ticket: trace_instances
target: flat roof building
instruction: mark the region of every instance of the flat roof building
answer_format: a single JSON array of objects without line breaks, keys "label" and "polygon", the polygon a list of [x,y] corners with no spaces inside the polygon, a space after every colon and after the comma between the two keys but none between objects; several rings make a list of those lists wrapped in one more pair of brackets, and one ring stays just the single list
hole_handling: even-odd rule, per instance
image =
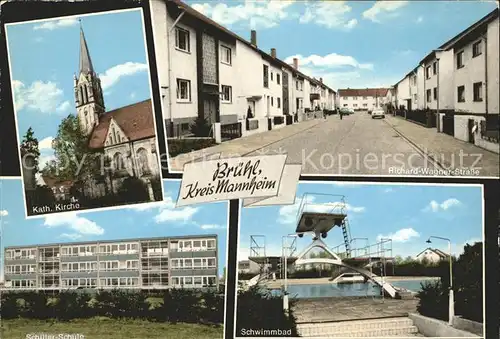
[{"label": "flat roof building", "polygon": [[43,244],[27,246],[10,246],[5,248],[4,265],[5,289],[57,290],[76,289],[108,289],[112,288],[131,289],[199,288],[219,285],[218,270],[218,252],[217,235],[195,235],[187,236],[129,239],[102,241]]}]

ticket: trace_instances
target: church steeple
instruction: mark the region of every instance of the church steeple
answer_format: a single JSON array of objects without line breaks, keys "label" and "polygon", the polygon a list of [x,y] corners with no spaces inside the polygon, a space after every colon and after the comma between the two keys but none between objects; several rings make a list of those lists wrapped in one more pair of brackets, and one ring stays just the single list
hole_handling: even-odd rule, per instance
[{"label": "church steeple", "polygon": [[80,20],[80,41],[79,68],[78,75],[75,75],[74,81],[75,103],[80,124],[84,134],[89,135],[93,130],[95,126],[99,124],[100,119],[105,110],[103,95],[102,91],[101,82],[97,74],[94,69],[91,59],[89,50],[82,26]]},{"label": "church steeple", "polygon": [[80,50],[79,69],[79,73],[94,73],[94,71],[90,55],[87,44],[82,26],[80,24]]}]

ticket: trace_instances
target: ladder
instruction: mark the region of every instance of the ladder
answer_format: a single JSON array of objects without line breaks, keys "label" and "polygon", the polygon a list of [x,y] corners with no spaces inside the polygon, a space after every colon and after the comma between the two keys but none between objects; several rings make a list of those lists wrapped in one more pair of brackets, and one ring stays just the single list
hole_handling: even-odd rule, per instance
[{"label": "ladder", "polygon": [[344,219],[341,226],[343,235],[346,252],[346,257],[349,258],[351,257],[351,237],[349,225],[347,219]]}]

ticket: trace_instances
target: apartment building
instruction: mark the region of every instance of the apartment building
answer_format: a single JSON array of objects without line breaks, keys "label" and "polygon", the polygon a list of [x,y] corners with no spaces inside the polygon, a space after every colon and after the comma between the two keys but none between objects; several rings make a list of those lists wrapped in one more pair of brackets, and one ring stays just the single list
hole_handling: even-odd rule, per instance
[{"label": "apartment building", "polygon": [[386,102],[387,93],[389,89],[385,88],[376,88],[354,89],[349,89],[338,89],[339,102],[340,109],[341,107],[349,108],[355,110],[371,110],[377,108],[382,108]]},{"label": "apartment building", "polygon": [[[220,135],[226,126],[243,125],[241,136],[268,130],[285,125],[285,116],[299,114],[301,109],[311,108],[314,103],[309,95],[312,82],[315,94],[320,92],[319,107],[321,107],[321,92],[324,91],[323,105],[328,109],[327,91],[333,91],[329,87],[298,72],[298,65],[290,65],[279,59],[275,48],[271,48],[269,52],[265,52],[258,47],[256,30],[251,30],[249,42],[179,0],[151,0],[151,9],[154,31],[155,50],[162,96],[163,109],[169,136],[176,136],[190,133],[190,126],[197,117],[205,118],[212,127],[216,141],[220,141]],[[296,82],[301,82],[300,88]]]},{"label": "apartment building", "polygon": [[26,246],[5,247],[4,272],[5,288],[20,289],[48,290],[85,289],[108,289],[112,288],[133,289],[201,288],[210,286],[217,287],[219,283],[218,272],[218,252],[217,235],[133,239],[90,242],[80,242]]},{"label": "apartment building", "polygon": [[489,150],[499,153],[498,135],[499,107],[499,15],[497,8],[487,15],[425,56],[417,66],[395,85],[398,106],[402,105],[407,109],[429,109],[440,113],[437,122],[438,130],[452,135],[461,140],[469,142]]}]

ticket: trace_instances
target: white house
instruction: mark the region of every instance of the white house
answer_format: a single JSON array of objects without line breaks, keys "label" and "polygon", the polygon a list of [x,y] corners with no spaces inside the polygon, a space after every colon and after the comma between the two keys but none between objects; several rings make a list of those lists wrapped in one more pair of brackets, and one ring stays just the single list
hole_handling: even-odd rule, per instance
[{"label": "white house", "polygon": [[354,89],[347,88],[347,89],[338,89],[339,103],[339,108],[349,108],[355,110],[371,110],[383,107],[387,93],[388,89],[386,88],[376,88]]},{"label": "white house", "polygon": [[415,260],[422,262],[422,261],[426,261],[429,263],[437,263],[443,260],[448,260],[449,256],[449,255],[445,253],[438,249],[427,248],[415,256]]}]

